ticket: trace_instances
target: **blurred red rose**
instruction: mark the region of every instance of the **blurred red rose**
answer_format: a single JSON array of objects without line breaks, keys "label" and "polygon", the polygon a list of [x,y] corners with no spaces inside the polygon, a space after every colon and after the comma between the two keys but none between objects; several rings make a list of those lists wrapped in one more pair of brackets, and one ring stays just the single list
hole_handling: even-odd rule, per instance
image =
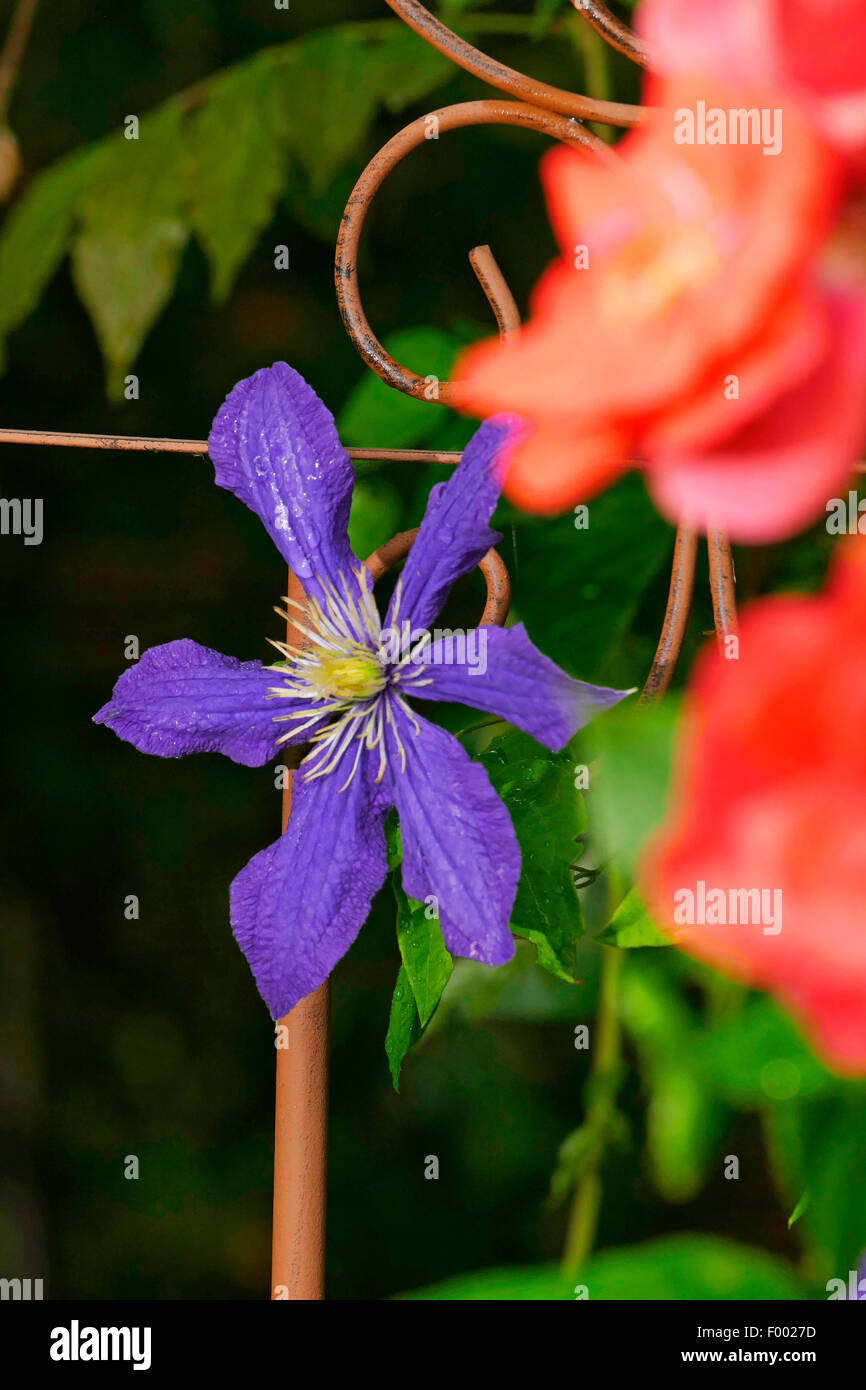
[{"label": "blurred red rose", "polygon": [[[776,151],[764,147],[773,134],[770,121],[755,143],[737,143],[739,108],[751,106],[747,93],[673,78],[656,119],[627,137],[610,160],[568,149],[553,151],[541,165],[551,219],[563,253],[534,289],[530,322],[505,346],[491,341],[471,349],[458,364],[458,402],[473,413],[518,412],[527,425],[511,456],[505,491],[516,504],[532,511],[558,511],[608,484],[630,459],[640,458],[658,505],[670,518],[702,527],[719,526],[742,542],[777,538],[807,525],[845,482],[866,430],[866,293],[846,279],[830,287],[817,278],[816,258],[838,206],[838,164],[796,105],[785,106]],[[732,124],[725,144],[707,142],[708,115]]]},{"label": "blurred red rose", "polygon": [[690,0],[643,0],[636,17],[636,25],[651,49],[655,65],[663,72],[680,71],[705,72],[735,84],[742,82],[786,89],[805,105],[828,139],[855,160],[860,171],[866,174],[866,6],[862,0],[715,0],[709,5]]},{"label": "blurred red rose", "polygon": [[723,660],[713,648],[702,655],[690,684],[666,825],[644,849],[638,880],[652,912],[687,951],[776,994],[803,1026],[819,1051],[841,1072],[866,1073],[866,592],[866,541],[846,542],[824,593],[818,598],[775,597],[757,602],[745,610],[739,637],[739,660]]}]

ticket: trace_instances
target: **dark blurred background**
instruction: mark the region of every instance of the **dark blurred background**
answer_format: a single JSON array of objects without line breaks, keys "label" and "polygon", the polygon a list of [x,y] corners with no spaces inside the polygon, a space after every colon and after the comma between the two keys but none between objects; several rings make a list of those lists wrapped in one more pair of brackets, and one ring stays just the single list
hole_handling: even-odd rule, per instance
[{"label": "dark blurred background", "polygon": [[[146,647],[184,635],[242,658],[264,657],[279,625],[270,608],[284,590],[282,566],[256,519],[215,486],[205,458],[3,445],[0,462],[2,496],[44,498],[44,541],[37,547],[3,536],[3,877],[0,941],[4,1125],[0,1185],[0,1273],[44,1278],[46,1297],[263,1298],[268,1287],[273,1071],[273,1029],[228,927],[228,882],[279,830],[279,799],[270,767],[253,772],[212,755],[173,762],[144,757],[90,721],[124,666],[127,637]],[[579,1122],[585,1063],[572,1044],[575,1024],[593,1015],[597,955],[585,954],[582,986],[570,988],[521,965],[490,1009],[455,1008],[406,1064],[401,1094],[392,1090],[382,1043],[398,964],[390,889],[334,977],[328,1283],[331,1298],[379,1297],[465,1270],[558,1257],[565,1214],[544,1204],[558,1143]],[[280,357],[295,365],[340,416],[346,444],[459,445],[469,425],[371,387],[336,313],[332,275],[333,242],[344,197],[375,148],[424,109],[490,93],[458,72],[431,97],[396,114],[380,108],[345,168],[314,198],[299,169],[291,169],[276,213],[223,305],[212,305],[205,254],[190,240],[175,289],[135,363],[140,399],[107,404],[99,346],[64,261],[35,310],[10,337],[0,392],[0,425],[201,438],[235,380]],[[362,280],[368,317],[383,338],[396,332],[412,367],[445,372],[457,345],[493,329],[465,256],[477,242],[491,243],[524,308],[530,285],[554,252],[537,183],[538,137],[493,127],[455,133],[412,154],[385,185],[365,232]],[[286,12],[266,0],[142,0],[135,6],[71,0],[40,8],[9,115],[25,161],[21,188],[44,166],[223,67],[316,28],[388,15],[377,0],[296,0]],[[570,523],[504,528],[518,614],[532,619],[534,640],[580,675],[641,682],[663,613],[670,530],[653,516],[637,483],[581,561]],[[606,1164],[601,1245],[687,1228],[725,1232],[788,1253],[792,1241],[766,1171],[755,1113],[726,1111],[709,1149],[755,1155],[734,1212],[722,1177],[669,1183],[666,1201],[647,1169],[641,1136],[647,1083],[635,1069],[624,1091],[636,1138]],[[368,549],[419,518],[427,490],[439,472],[362,466],[355,538]],[[582,86],[579,47],[557,31],[482,35],[476,40],[506,61],[563,86]],[[754,588],[790,573],[818,583],[825,549],[820,537],[802,563],[797,548],[752,558]],[[635,98],[635,76],[617,59],[610,70],[617,95]],[[472,621],[480,593],[470,579],[453,601]],[[701,590],[689,652],[712,622]],[[290,246],[291,271],[274,270],[273,246]],[[423,1179],[427,1154],[440,1157],[440,1181]],[[499,3],[496,11],[527,19],[531,5]],[[124,1179],[126,1155],[139,1157],[139,1180]],[[139,897],[139,920],[124,917],[127,896]],[[345,71],[339,81],[363,85],[364,73]]]}]

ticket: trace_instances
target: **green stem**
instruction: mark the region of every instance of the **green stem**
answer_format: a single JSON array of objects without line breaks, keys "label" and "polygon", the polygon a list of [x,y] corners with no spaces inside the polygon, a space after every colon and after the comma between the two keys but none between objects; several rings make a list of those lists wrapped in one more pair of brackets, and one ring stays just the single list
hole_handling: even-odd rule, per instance
[{"label": "green stem", "polygon": [[[604,1155],[604,1144],[600,1142],[596,1152],[577,1180],[569,1216],[562,1266],[566,1279],[574,1277],[591,1253],[596,1237],[602,1194],[600,1170]],[[590,1080],[599,1081],[619,1069],[621,1058],[621,1039],[618,1011],[618,985],[623,955],[621,949],[603,946],[598,1014],[597,1019],[598,1038],[590,1071]],[[606,1087],[598,1086],[585,1120],[585,1125],[603,1135],[614,1104],[613,1095]]]},{"label": "green stem", "polygon": [[507,726],[507,722],[496,716],[487,716],[471,722],[460,729],[455,736],[460,739],[467,735],[498,724]]},{"label": "green stem", "polygon": [[[578,14],[568,18],[569,33],[582,60],[584,69],[583,84],[587,96],[597,100],[610,100],[612,91],[608,46],[598,33]],[[589,128],[607,142],[612,142],[615,136],[613,128],[606,125],[590,122]]]}]

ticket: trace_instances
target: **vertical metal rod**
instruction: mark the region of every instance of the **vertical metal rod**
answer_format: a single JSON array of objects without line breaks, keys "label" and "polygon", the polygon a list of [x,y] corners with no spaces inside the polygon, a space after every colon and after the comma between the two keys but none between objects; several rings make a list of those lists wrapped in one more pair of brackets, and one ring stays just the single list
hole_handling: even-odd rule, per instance
[{"label": "vertical metal rod", "polygon": [[666,692],[674,676],[684,640],[693,594],[698,542],[697,533],[687,527],[678,527],[676,535],[669,591],[662,631],[651,668],[639,700],[640,704],[660,699]]},{"label": "vertical metal rod", "polygon": [[[281,1047],[277,1047],[275,1110],[273,1217],[271,1299],[323,1300],[324,1292],[329,1023],[329,987],[327,981],[280,1020]],[[293,772],[289,773],[283,795],[281,828],[285,831],[291,808]],[[303,603],[305,594],[298,579],[289,571],[288,597]],[[300,645],[299,635],[290,618],[287,628],[287,644]]]},{"label": "vertical metal rod", "polygon": [[730,542],[727,536],[719,530],[710,528],[707,533],[707,544],[711,593],[717,642],[724,653],[727,638],[734,636],[737,631],[737,615],[734,566]]}]

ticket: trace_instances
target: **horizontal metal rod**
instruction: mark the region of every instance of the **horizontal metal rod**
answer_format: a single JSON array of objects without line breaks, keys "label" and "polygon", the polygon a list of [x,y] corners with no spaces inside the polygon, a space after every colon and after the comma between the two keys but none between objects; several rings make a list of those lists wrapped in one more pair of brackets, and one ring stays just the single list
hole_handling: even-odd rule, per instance
[{"label": "horizontal metal rod", "polygon": [[[208,450],[207,441],[133,436],[10,429],[0,429],[0,443],[150,452],[166,452],[205,455]],[[412,462],[457,466],[462,451],[409,449],[394,449],[354,446],[345,448],[349,457],[358,460],[394,462]],[[866,463],[861,462],[853,466],[853,472],[866,472]]]},{"label": "horizontal metal rod", "polygon": [[[196,455],[208,454],[208,441],[131,436],[6,429],[0,429],[0,443],[20,444],[132,451],[184,453]],[[461,457],[460,451],[350,447],[346,451],[353,459],[456,465]]]}]

